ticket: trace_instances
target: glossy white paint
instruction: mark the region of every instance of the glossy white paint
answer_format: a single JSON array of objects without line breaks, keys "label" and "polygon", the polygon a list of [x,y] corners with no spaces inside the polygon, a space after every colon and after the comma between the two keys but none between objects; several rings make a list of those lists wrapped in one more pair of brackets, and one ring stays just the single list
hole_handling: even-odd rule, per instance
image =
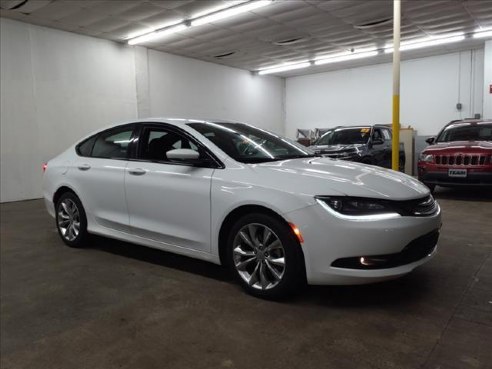
[{"label": "glossy white paint", "polygon": [[330,267],[335,258],[396,253],[400,251],[412,240],[439,228],[441,223],[440,213],[427,217],[404,217],[347,219],[333,215],[316,201],[315,195],[343,195],[381,199],[404,200],[423,198],[429,194],[429,189],[408,175],[381,168],[325,158],[292,159],[260,164],[242,164],[229,157],[205,137],[186,124],[187,120],[155,119],[151,121],[173,124],[193,135],[218,157],[224,166],[216,169],[138,161],[114,160],[78,157],[73,147],[49,162],[44,178],[43,189],[48,211],[54,216],[53,194],[62,186],[70,187],[79,197],[86,210],[90,232],[219,263],[219,232],[224,220],[231,211],[245,205],[258,205],[272,210],[285,220],[296,225],[304,238],[302,248],[305,258],[308,283],[317,284],[344,284],[365,283],[396,277],[409,272],[430,258],[396,268],[373,270],[356,270]]}]

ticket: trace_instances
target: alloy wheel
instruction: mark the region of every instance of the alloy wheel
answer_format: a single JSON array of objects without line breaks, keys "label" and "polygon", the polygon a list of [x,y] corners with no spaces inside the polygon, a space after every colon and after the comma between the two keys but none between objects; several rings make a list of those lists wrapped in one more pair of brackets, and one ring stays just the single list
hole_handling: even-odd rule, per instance
[{"label": "alloy wheel", "polygon": [[281,282],[284,275],[286,267],[285,258],[285,250],[278,236],[268,227],[262,224],[252,223],[242,227],[234,238],[233,249],[233,259],[235,268],[242,279],[250,286],[256,289],[264,290],[268,290],[275,287]]},{"label": "alloy wheel", "polygon": [[58,226],[62,237],[68,241],[74,241],[78,237],[80,230],[80,213],[78,208],[75,202],[69,198],[65,198],[60,204],[58,210]]}]

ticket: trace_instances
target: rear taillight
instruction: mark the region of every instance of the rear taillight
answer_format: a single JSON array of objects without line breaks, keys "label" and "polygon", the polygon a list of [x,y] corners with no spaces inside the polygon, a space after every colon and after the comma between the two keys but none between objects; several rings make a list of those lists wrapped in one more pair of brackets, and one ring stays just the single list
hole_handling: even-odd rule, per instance
[{"label": "rear taillight", "polygon": [[48,166],[48,164],[47,163],[43,163],[42,166],[43,174],[45,172]]}]

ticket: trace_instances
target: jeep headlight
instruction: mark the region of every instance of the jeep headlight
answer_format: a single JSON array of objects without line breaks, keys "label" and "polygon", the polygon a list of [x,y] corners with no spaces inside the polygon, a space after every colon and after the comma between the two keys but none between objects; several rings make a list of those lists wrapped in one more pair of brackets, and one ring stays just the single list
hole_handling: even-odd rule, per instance
[{"label": "jeep headlight", "polygon": [[428,163],[433,162],[434,158],[433,155],[429,154],[421,153],[419,157],[419,160]]}]

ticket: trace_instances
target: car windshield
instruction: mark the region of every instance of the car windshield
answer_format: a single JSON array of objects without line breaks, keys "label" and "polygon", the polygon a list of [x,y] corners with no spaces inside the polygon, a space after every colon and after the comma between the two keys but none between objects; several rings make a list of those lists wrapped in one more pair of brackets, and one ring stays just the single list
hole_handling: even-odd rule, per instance
[{"label": "car windshield", "polygon": [[318,145],[333,145],[356,144],[366,144],[369,140],[371,128],[369,127],[359,127],[355,128],[344,128],[336,129],[329,131],[321,137],[318,140],[315,144]]},{"label": "car windshield", "polygon": [[492,141],[492,123],[457,123],[459,124],[454,124],[447,127],[440,133],[436,141],[437,142],[465,141]]},{"label": "car windshield", "polygon": [[257,163],[287,159],[314,157],[314,153],[307,148],[285,138],[265,130],[239,123],[222,123],[201,122],[187,124],[206,137],[227,154],[234,159],[240,162],[247,163]]}]

